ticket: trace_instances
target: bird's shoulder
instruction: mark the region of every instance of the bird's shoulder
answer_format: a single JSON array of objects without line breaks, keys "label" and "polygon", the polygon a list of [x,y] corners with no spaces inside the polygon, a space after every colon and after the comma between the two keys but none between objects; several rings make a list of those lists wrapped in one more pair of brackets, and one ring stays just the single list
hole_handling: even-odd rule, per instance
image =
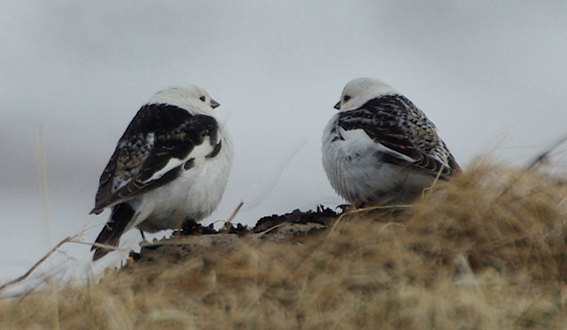
[{"label": "bird's shoulder", "polygon": [[141,134],[146,134],[152,132],[165,132],[170,131],[176,128],[180,125],[194,116],[185,109],[173,105],[163,104],[148,104],[141,107],[129,124],[119,142],[126,141],[135,136]]},{"label": "bird's shoulder", "polygon": [[[396,95],[388,95],[370,100],[357,109],[350,110],[339,113],[337,125],[344,130],[363,130],[373,141],[394,149],[411,149],[415,147],[413,134],[410,131],[412,127],[408,127],[409,118],[407,109],[408,105],[405,101],[403,97]],[[410,123],[411,126],[415,125]]]},{"label": "bird's shoulder", "polygon": [[364,131],[377,145],[384,161],[413,168],[417,170],[433,173],[443,168],[442,175],[451,173],[449,161],[453,158],[438,135],[435,125],[427,118],[425,114],[408,99],[401,95],[385,95],[370,100],[359,108],[343,112],[339,116],[337,123],[342,129],[347,130],[359,129]]},{"label": "bird's shoulder", "polygon": [[[99,213],[106,207],[121,200],[135,196],[158,187],[176,178],[181,170],[180,166],[197,146],[202,146],[200,153],[208,154],[214,152],[219,134],[219,127],[215,118],[207,115],[194,115],[183,109],[169,105],[158,104],[143,106],[133,119],[120,139],[115,150],[103,172],[100,178],[93,213]],[[206,136],[209,145],[203,146]]]}]

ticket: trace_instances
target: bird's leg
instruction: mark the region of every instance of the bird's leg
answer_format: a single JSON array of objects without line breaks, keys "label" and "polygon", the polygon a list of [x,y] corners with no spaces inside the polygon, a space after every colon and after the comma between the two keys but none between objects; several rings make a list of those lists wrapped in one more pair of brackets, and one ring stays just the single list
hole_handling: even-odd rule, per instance
[{"label": "bird's leg", "polygon": [[147,240],[146,240],[144,232],[140,229],[139,230],[139,231],[142,237],[143,241],[143,242],[147,242]]},{"label": "bird's leg", "polygon": [[176,224],[174,228],[173,227],[172,239],[176,239],[180,238],[183,234],[183,232],[182,234],[184,222],[183,215],[183,211],[180,207],[175,214],[176,221],[175,222]]},{"label": "bird's leg", "polygon": [[197,223],[194,219],[190,218],[187,218],[183,223],[181,231],[182,233],[182,235],[193,235],[197,233],[199,227]]}]

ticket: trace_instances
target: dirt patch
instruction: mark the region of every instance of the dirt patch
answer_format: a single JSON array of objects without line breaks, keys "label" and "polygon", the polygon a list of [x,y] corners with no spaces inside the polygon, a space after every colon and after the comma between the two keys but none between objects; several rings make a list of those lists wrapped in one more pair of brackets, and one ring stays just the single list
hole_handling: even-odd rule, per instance
[{"label": "dirt patch", "polygon": [[273,215],[264,217],[258,220],[253,228],[240,224],[232,225],[227,229],[223,228],[216,230],[213,225],[204,226],[194,221],[187,221],[183,226],[181,231],[172,237],[143,244],[140,252],[131,252],[130,257],[134,264],[163,263],[176,263],[187,259],[192,256],[199,255],[206,252],[213,252],[219,256],[223,256],[234,251],[240,244],[254,240],[262,242],[278,243],[302,235],[313,235],[325,230],[331,221],[338,217],[339,213],[329,208],[319,205],[316,210],[311,210],[304,212],[298,209],[283,215]]}]

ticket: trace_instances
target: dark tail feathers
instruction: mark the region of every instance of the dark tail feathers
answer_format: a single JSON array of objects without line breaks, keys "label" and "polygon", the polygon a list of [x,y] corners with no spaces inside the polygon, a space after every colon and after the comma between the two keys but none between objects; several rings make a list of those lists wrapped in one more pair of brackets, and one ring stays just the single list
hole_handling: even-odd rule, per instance
[{"label": "dark tail feathers", "polygon": [[[132,219],[135,213],[134,209],[127,203],[122,203],[113,207],[110,219],[108,221],[96,239],[95,243],[103,244],[113,246],[118,246],[119,240],[127,226]],[[108,253],[112,251],[111,249],[107,249],[102,247],[92,245],[91,251],[95,251],[93,257],[93,261],[100,259]]]}]

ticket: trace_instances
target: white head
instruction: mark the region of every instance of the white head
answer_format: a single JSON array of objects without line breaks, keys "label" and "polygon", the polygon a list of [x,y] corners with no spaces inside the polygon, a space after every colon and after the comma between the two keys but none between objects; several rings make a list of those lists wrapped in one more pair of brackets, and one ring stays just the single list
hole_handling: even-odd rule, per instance
[{"label": "white head", "polygon": [[346,111],[359,108],[370,100],[386,95],[394,95],[399,93],[390,86],[383,82],[377,79],[363,77],[354,79],[347,83],[344,89],[339,102],[334,107],[340,111]]},{"label": "white head", "polygon": [[207,91],[197,86],[188,84],[186,85],[180,85],[171,87],[158,92],[154,94],[147,104],[165,104],[177,106],[186,110],[192,114],[202,114],[212,116],[213,114],[213,109],[219,106],[220,104],[211,98]]}]

